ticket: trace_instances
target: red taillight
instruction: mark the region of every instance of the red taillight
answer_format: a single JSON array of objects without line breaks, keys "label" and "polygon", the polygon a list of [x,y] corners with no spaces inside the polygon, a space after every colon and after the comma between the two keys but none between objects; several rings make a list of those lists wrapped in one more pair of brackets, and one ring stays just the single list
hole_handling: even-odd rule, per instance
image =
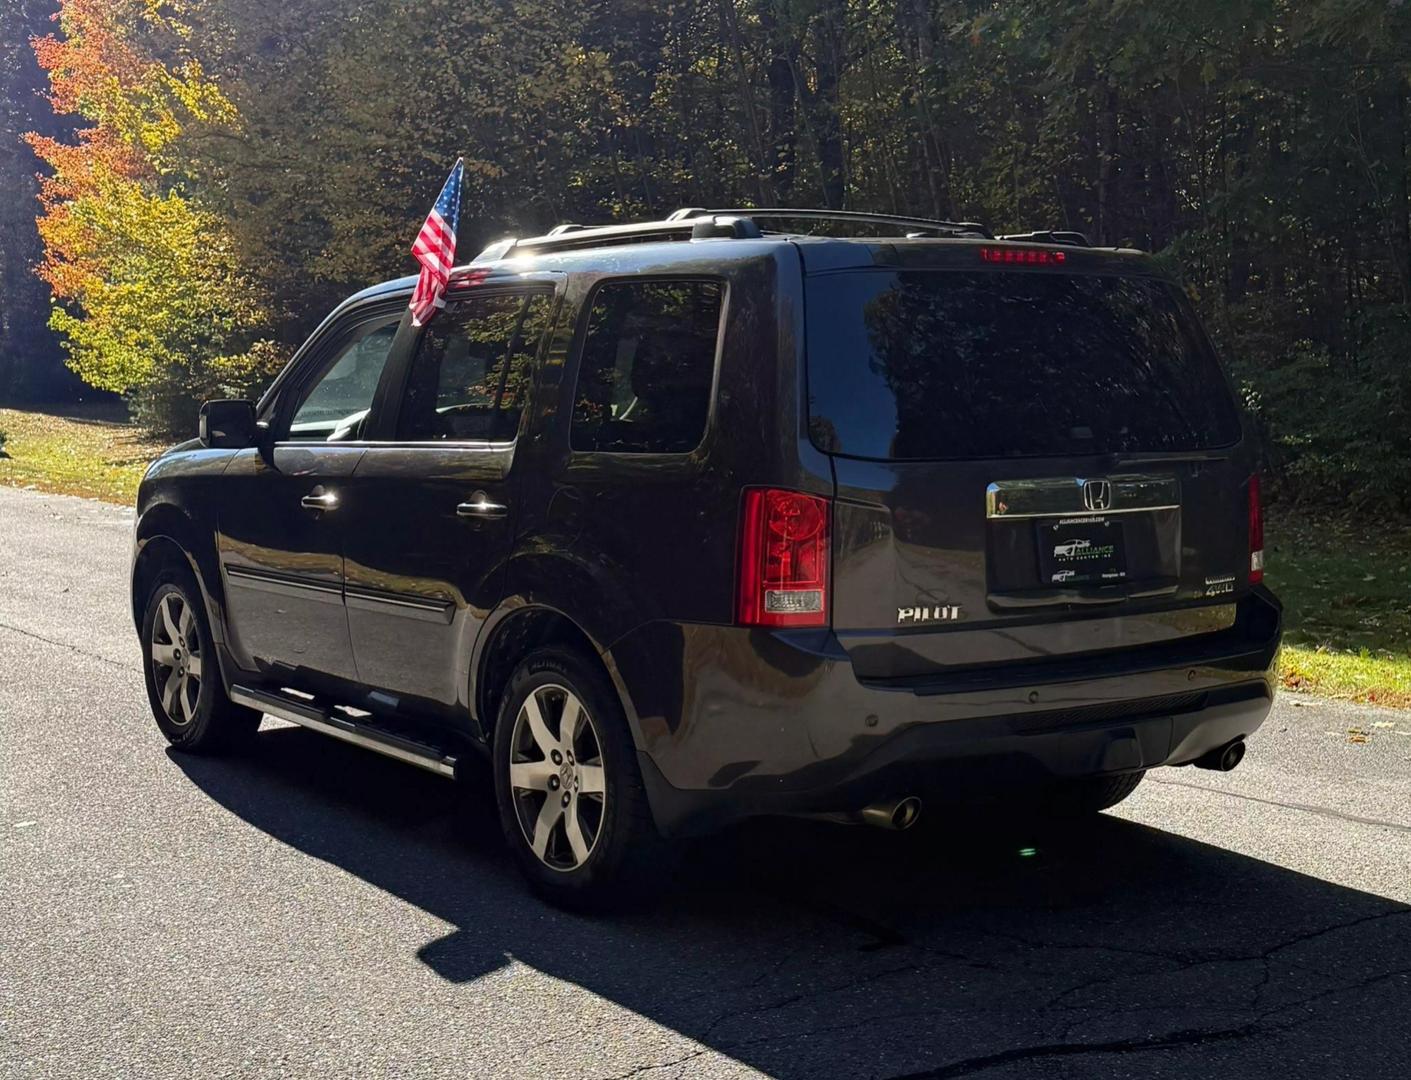
[{"label": "red taillight", "polygon": [[979,252],[983,262],[998,264],[1021,265],[1062,265],[1066,263],[1067,253],[1060,250],[1045,250],[1017,247],[980,247]]},{"label": "red taillight", "polygon": [[1257,473],[1250,477],[1248,484],[1249,577],[1250,584],[1262,582],[1264,575],[1264,534],[1260,479]]},{"label": "red taillight", "polygon": [[819,627],[828,625],[828,598],[830,563],[830,500],[815,495],[776,489],[746,489],[743,502],[740,538],[740,564],[737,615],[740,624],[777,627]]}]

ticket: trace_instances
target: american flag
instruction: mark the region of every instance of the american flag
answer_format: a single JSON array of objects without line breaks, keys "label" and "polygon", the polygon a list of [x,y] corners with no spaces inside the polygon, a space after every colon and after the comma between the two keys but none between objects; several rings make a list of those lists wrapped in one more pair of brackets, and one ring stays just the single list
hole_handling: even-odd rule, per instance
[{"label": "american flag", "polygon": [[438,309],[445,306],[444,296],[454,263],[463,171],[463,159],[458,159],[437,200],[425,221],[411,251],[421,268],[417,284],[410,303],[413,325],[420,326],[426,323]]}]

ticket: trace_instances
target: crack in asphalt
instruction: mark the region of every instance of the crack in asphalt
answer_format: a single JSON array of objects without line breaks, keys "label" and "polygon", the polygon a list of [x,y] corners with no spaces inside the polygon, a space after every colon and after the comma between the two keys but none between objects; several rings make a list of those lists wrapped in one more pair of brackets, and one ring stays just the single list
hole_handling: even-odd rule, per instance
[{"label": "crack in asphalt", "polygon": [[47,637],[42,635],[8,623],[0,622],[0,630],[7,630],[28,638],[54,646],[67,649],[86,657],[110,665],[120,667],[126,670],[132,670],[132,665],[128,662],[116,660],[71,643]]},{"label": "crack in asphalt", "polygon": [[702,1048],[670,1061],[653,1063],[637,1067],[625,1073],[616,1074],[606,1080],[627,1080],[655,1070],[668,1068],[684,1064],[709,1052],[709,1049]]},{"label": "crack in asphalt", "polygon": [[[1397,970],[1374,975],[1350,984],[1344,983],[1264,1011],[1242,1025],[1223,1029],[1183,1029],[1165,1034],[1092,1043],[1062,1041],[1018,1048],[965,1059],[929,1070],[895,1076],[887,1080],[945,1080],[1031,1059],[1096,1054],[1135,1053],[1278,1034],[1302,1021],[1271,1025],[1271,1020],[1329,997],[1365,989],[1382,982],[1410,975],[1411,970]],[[939,964],[903,964],[808,992],[791,994],[765,1004],[728,1010],[715,1017],[696,1038],[710,1041],[715,1050],[728,1053],[791,1039],[811,1038],[883,1022],[931,1017],[945,1009],[892,1012],[832,1025],[735,1041],[711,1038],[721,1025],[732,1019],[780,1010],[809,999],[839,993],[893,976],[926,972]],[[1411,909],[1377,913],[1312,930],[1276,943],[1257,953],[1211,956],[1124,949],[1118,946],[1037,943],[1012,935],[990,935],[1036,951],[1054,948],[1125,953],[1172,963],[1176,972],[1214,964],[1263,964],[1263,974],[1251,987],[1251,1008],[1256,1007],[1269,980],[1271,963],[1279,954],[1329,935],[1382,920],[1411,915]],[[1062,991],[1039,1009],[1040,1016],[1058,1007],[1063,998],[1082,990],[1132,977],[1133,973],[1125,972],[1118,975],[1090,980]],[[679,1059],[642,1066],[613,1080],[622,1080],[658,1069],[681,1065],[709,1051],[700,1050]],[[1063,1027],[1064,1040],[1082,1022],[1080,1018]],[[943,953],[944,958],[974,964],[972,959]],[[769,976],[767,972],[746,985],[757,986]],[[830,906],[830,916],[853,914]],[[1151,1010],[1121,1009],[1126,1014]],[[978,965],[996,970],[1000,966],[986,963]]]},{"label": "crack in asphalt", "polygon": [[1317,805],[1269,799],[1247,794],[1209,787],[1187,781],[1153,778],[1153,782],[1165,785],[1181,787],[1276,807],[1302,811],[1346,822],[1387,828],[1402,832],[1411,833],[1411,825],[1360,816]]},{"label": "crack in asphalt", "polygon": [[1267,1033],[1260,1030],[1259,1022],[1255,1021],[1234,1029],[1214,1030],[1191,1029],[1133,1039],[1116,1040],[1100,1043],[1055,1043],[1016,1048],[991,1054],[962,1059],[937,1068],[892,1076],[887,1080],[943,1080],[970,1075],[1003,1065],[1044,1058],[1098,1054],[1122,1054],[1239,1040]]},{"label": "crack in asphalt", "polygon": [[[1279,953],[1330,934],[1362,926],[1372,922],[1411,915],[1411,908],[1377,913],[1346,922],[1318,928],[1277,943],[1260,952],[1201,956],[1189,953],[1173,952],[1162,953],[1145,950],[1128,950],[1111,946],[1091,946],[1037,943],[1012,935],[997,935],[1035,950],[1090,948],[1164,960],[1174,965],[1166,974],[1185,972],[1207,965],[1261,963],[1264,968],[1262,979],[1251,990],[1251,1005],[1257,1004],[1264,986],[1270,982],[1270,964]],[[1045,1008],[1059,1008],[1064,999],[1083,991],[1131,977],[1135,973],[1123,972],[1119,974],[1092,979],[1062,991],[1046,1002]]]},{"label": "crack in asphalt", "polygon": [[1109,945],[1090,945],[1054,942],[1039,942],[1017,935],[990,932],[990,936],[1014,942],[1030,950],[1081,950],[1108,951],[1124,954],[1165,960],[1179,965],[1181,970],[1214,963],[1243,962],[1268,959],[1279,952],[1317,939],[1324,936],[1382,920],[1411,916],[1411,908],[1377,912],[1344,922],[1317,928],[1279,942],[1259,952],[1210,955],[1178,951],[1158,951]]}]

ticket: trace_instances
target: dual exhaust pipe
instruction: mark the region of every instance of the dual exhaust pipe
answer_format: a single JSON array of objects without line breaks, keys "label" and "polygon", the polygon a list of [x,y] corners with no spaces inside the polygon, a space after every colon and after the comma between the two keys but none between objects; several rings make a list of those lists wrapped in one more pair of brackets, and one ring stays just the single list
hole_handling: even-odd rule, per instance
[{"label": "dual exhaust pipe", "polygon": [[[913,795],[896,797],[871,804],[853,812],[805,815],[825,820],[865,825],[890,831],[904,831],[914,826],[920,818],[923,803],[919,797]],[[1247,751],[1243,736],[1208,752],[1192,762],[1197,768],[1225,772],[1233,771],[1242,761]]]}]

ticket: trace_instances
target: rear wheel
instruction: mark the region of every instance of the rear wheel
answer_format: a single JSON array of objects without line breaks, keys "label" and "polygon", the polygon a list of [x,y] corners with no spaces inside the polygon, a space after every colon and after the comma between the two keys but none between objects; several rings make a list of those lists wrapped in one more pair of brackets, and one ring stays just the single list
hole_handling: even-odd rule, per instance
[{"label": "rear wheel", "polygon": [[142,626],[145,679],[150,704],[159,729],[174,747],[194,752],[216,752],[232,749],[252,736],[259,727],[260,713],[231,702],[225,693],[200,592],[190,575],[174,569],[159,574],[149,595]]},{"label": "rear wheel", "polygon": [[1118,804],[1129,796],[1137,787],[1145,775],[1144,770],[1116,775],[1088,777],[1061,782],[1044,793],[1043,808],[1048,813],[1063,817],[1076,818],[1091,816]]},{"label": "rear wheel", "polygon": [[494,744],[495,787],[503,832],[520,866],[536,891],[551,901],[568,907],[593,908],[620,903],[648,894],[661,880],[667,846],[656,830],[647,802],[630,733],[615,692],[597,665],[571,650],[550,648],[531,653],[516,669],[502,703]]}]

